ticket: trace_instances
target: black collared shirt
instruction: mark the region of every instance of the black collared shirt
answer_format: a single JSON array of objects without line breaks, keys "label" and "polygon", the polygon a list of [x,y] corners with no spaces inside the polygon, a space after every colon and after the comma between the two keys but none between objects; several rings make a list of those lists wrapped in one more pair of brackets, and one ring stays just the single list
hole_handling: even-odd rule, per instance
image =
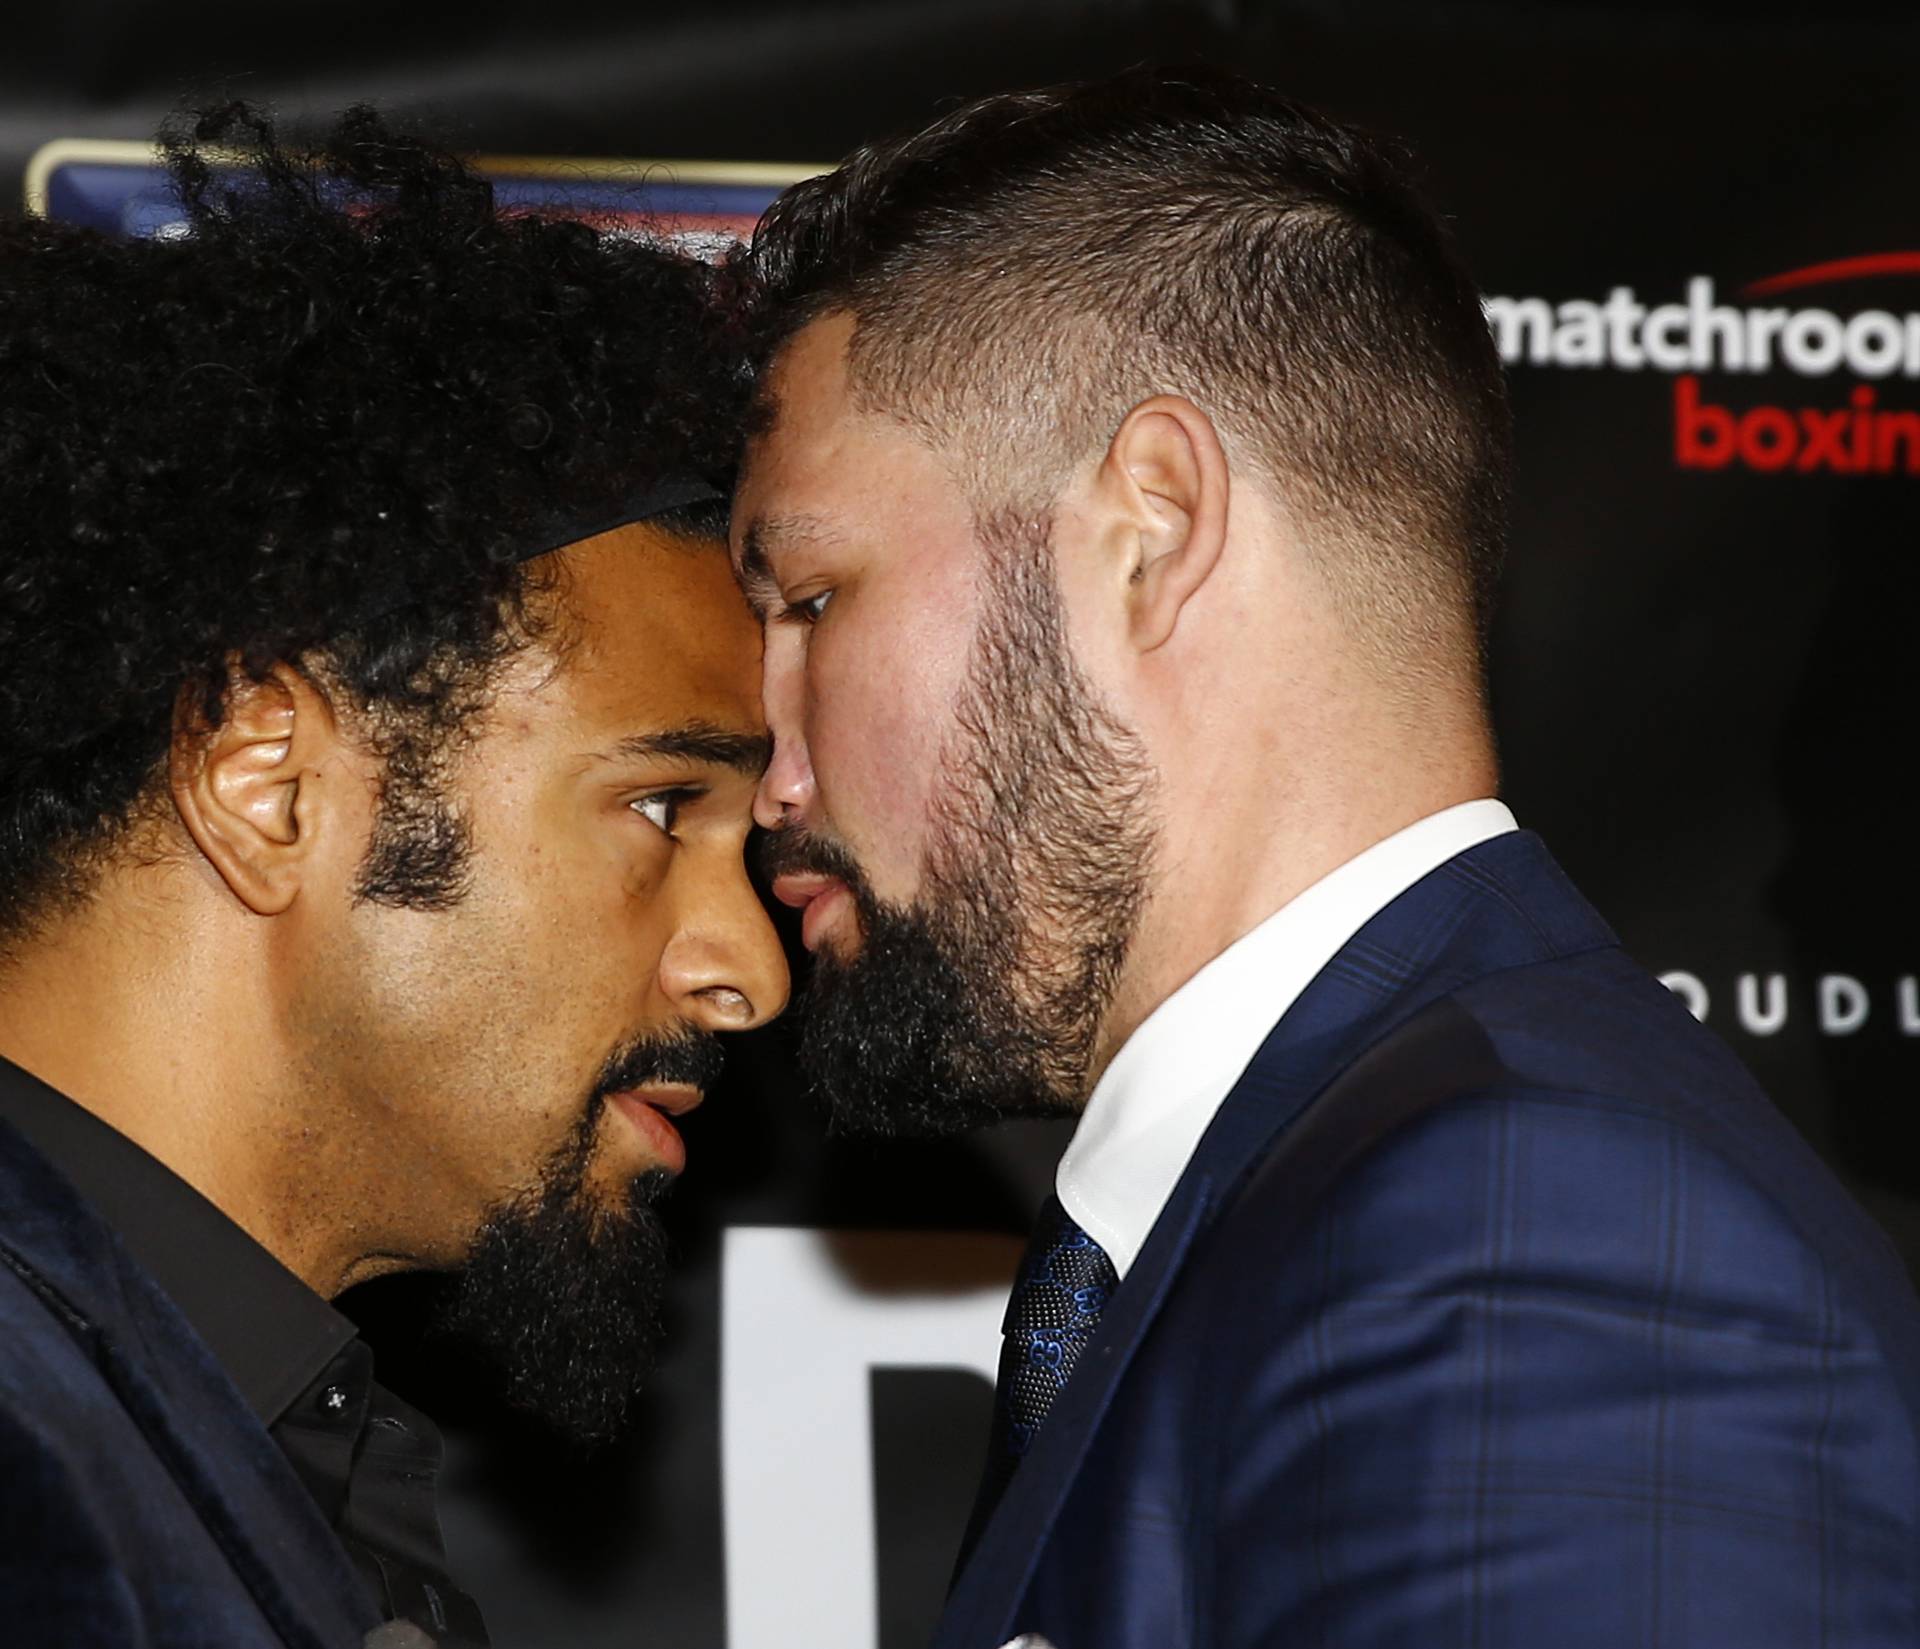
[{"label": "black collared shirt", "polygon": [[485,1649],[488,1639],[476,1604],[450,1583],[434,1499],[444,1446],[434,1423],[374,1381],[372,1354],[350,1323],[199,1192],[125,1136],[22,1069],[0,1058],[0,1118],[13,1126],[74,1185],[197,1331],[313,1495],[386,1617],[418,1623],[441,1649]]}]

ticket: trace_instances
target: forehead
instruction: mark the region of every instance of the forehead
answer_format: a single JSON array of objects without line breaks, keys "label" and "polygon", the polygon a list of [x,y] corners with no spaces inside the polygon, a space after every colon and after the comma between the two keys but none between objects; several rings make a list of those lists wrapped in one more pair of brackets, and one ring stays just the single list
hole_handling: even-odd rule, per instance
[{"label": "forehead", "polygon": [[781,350],[769,367],[760,392],[768,415],[761,432],[748,444],[735,518],[746,512],[759,513],[769,498],[781,499],[814,488],[849,469],[876,441],[900,432],[883,427],[890,421],[867,416],[854,406],[849,389],[846,357],[854,326],[851,317],[833,314],[808,324]]},{"label": "forehead", "polygon": [[781,451],[804,451],[836,427],[855,418],[848,378],[849,352],[855,329],[854,317],[843,312],[826,315],[807,324],[782,347],[767,368],[761,394],[771,416],[756,446],[771,445]]},{"label": "forehead", "polygon": [[944,458],[900,420],[859,405],[849,391],[846,360],[855,322],[845,314],[831,314],[808,324],[783,349],[769,368],[762,394],[769,416],[761,433],[748,444],[733,516],[736,555],[753,537],[770,546],[803,539],[860,538],[883,523],[896,529],[910,521],[923,530],[944,532],[971,522],[971,506]]},{"label": "forehead", "polygon": [[760,631],[731,575],[723,545],[683,539],[645,523],[634,523],[558,551],[565,649],[559,670],[550,672],[552,686],[562,689],[570,711],[588,728],[618,735],[697,722],[755,733],[764,727],[759,698]]}]

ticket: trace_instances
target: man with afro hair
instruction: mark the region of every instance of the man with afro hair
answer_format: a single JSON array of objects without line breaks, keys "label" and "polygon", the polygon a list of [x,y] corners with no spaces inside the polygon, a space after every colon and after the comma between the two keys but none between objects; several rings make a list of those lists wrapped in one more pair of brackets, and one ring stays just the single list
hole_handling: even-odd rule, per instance
[{"label": "man with afro hair", "polygon": [[785,1006],[786,964],[743,865],[753,786],[768,754],[758,695],[758,632],[718,544],[748,378],[735,270],[559,217],[509,213],[461,162],[354,110],[314,155],[294,153],[255,110],[233,104],[163,138],[186,232],[129,242],[33,220],[0,222],[0,1388],[0,1595],[7,1642],[68,1646],[357,1645],[369,1632],[453,1646],[485,1643],[478,1608],[449,1581],[432,1493],[441,1445],[429,1421],[373,1381],[370,1352],[327,1301],[359,1280],[410,1268],[459,1272],[450,1315],[488,1344],[514,1397],[588,1441],[618,1429],[652,1340],[661,1241],[650,1203],[685,1161],[673,1122],[714,1079],[718,1033],[756,1026]]}]

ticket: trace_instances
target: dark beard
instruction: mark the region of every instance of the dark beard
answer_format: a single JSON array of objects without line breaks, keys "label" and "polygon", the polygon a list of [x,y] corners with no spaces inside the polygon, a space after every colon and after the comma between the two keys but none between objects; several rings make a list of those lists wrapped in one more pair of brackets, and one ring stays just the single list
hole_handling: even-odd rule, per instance
[{"label": "dark beard", "polygon": [[1148,810],[1154,775],[1134,735],[1100,704],[1069,655],[1045,522],[1011,520],[984,525],[992,592],[980,621],[945,769],[920,896],[910,907],[880,901],[845,848],[795,828],[777,832],[762,847],[769,872],[806,869],[834,876],[846,883],[859,916],[863,943],[851,959],[818,954],[805,999],[800,1058],[836,1126],[855,1132],[940,1137],[1010,1117],[1076,1110],[1088,1096],[1097,1041],[1144,904],[1155,837]]},{"label": "dark beard", "polygon": [[684,1081],[707,1090],[718,1076],[721,1058],[716,1040],[692,1031],[684,1035],[639,1039],[616,1053],[603,1068],[584,1116],[566,1143],[550,1158],[532,1192],[497,1209],[485,1220],[446,1302],[439,1327],[479,1347],[497,1367],[508,1402],[540,1416],[554,1431],[583,1446],[604,1443],[620,1435],[657,1352],[668,1245],[655,1207],[673,1180],[663,1169],[638,1175],[617,1207],[596,1200],[587,1183],[608,1096],[647,1081]]}]

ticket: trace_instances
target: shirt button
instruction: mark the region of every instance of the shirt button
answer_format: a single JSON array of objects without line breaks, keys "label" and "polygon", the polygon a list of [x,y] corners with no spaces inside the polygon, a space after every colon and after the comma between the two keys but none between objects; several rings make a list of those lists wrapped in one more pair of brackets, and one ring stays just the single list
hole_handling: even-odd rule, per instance
[{"label": "shirt button", "polygon": [[335,1384],[325,1388],[319,1395],[319,1405],[327,1413],[337,1415],[345,1411],[349,1403],[348,1391],[341,1385]]}]

